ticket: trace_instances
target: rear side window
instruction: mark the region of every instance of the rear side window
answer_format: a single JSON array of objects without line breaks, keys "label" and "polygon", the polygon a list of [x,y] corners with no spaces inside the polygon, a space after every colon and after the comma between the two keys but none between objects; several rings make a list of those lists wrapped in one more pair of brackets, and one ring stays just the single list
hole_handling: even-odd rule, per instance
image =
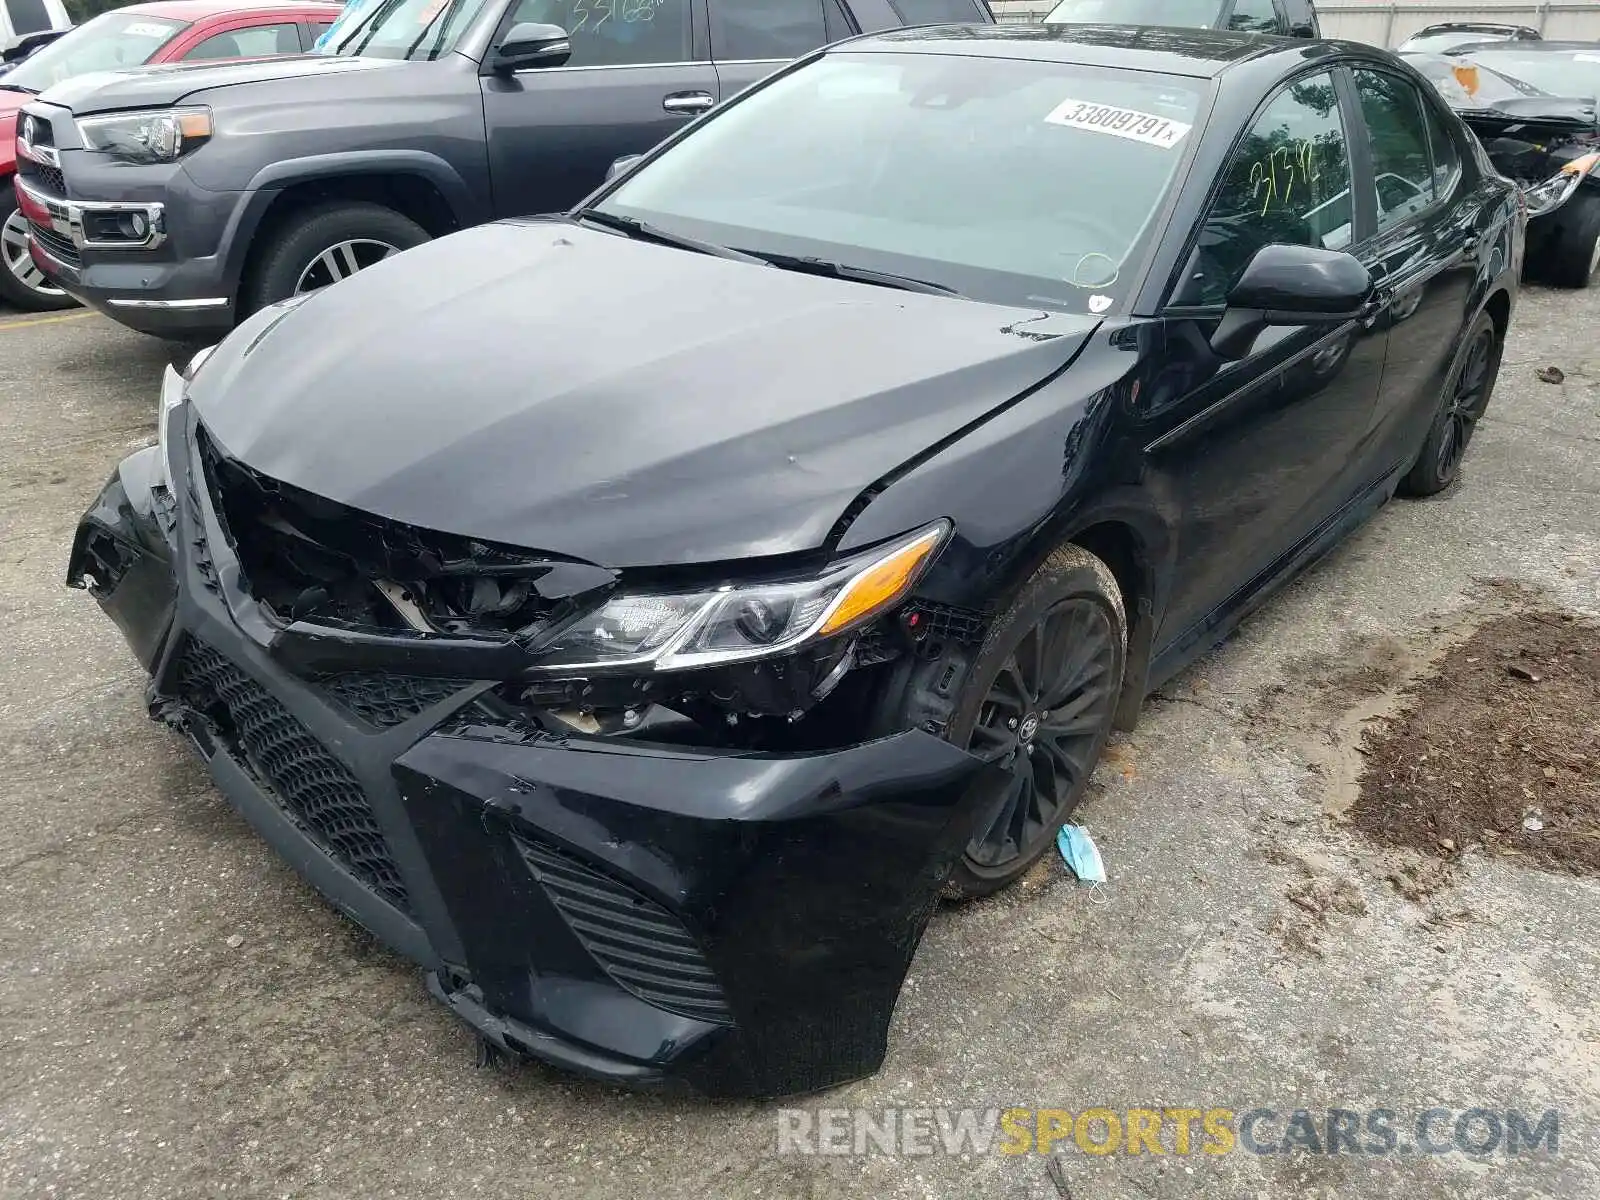
[{"label": "rear side window", "polygon": [[890,0],[890,6],[905,25],[915,25],[955,23],[966,23],[984,20],[984,15],[973,0]]},{"label": "rear side window", "polygon": [[568,66],[617,65],[641,65],[690,61],[690,0],[520,0],[507,27],[523,22],[553,24],[568,30],[573,48]]},{"label": "rear side window", "polygon": [[298,26],[293,22],[236,29],[216,34],[203,40],[183,55],[185,61],[208,60],[260,57],[299,53],[301,48]]},{"label": "rear side window", "polygon": [[1431,205],[1435,198],[1435,184],[1422,96],[1408,82],[1383,72],[1356,68],[1353,74],[1371,145],[1377,206],[1377,228],[1381,231],[1405,220]]},{"label": "rear side window", "polygon": [[1237,0],[1228,21],[1228,29],[1240,31],[1273,33],[1278,31],[1280,27],[1277,13],[1272,0]]},{"label": "rear side window", "polygon": [[1211,306],[1221,304],[1255,252],[1271,242],[1343,250],[1352,240],[1351,176],[1348,143],[1331,74],[1323,72],[1298,80],[1279,93],[1259,116],[1226,168],[1174,304]]},{"label": "rear side window", "polygon": [[712,56],[724,61],[752,59],[787,59],[797,57],[825,44],[828,40],[822,0],[720,0],[711,6]]},{"label": "rear side window", "polygon": [[1435,196],[1440,199],[1447,198],[1453,191],[1461,169],[1460,155],[1455,141],[1436,107],[1425,100],[1423,104],[1424,120],[1428,130],[1432,164]]}]

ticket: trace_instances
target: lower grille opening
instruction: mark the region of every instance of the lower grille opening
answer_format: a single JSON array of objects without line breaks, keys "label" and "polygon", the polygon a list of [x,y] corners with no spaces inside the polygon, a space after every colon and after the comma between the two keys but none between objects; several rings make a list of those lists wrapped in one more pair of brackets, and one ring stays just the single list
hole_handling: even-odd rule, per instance
[{"label": "lower grille opening", "polygon": [[363,721],[379,728],[390,728],[412,718],[471,684],[472,680],[409,676],[389,673],[370,672],[332,675],[320,681],[327,694]]},{"label": "lower grille opening", "polygon": [[412,912],[407,889],[360,782],[280,702],[219,652],[191,638],[182,650],[175,677],[178,697],[209,724],[269,796],[307,835],[358,880],[391,905],[408,915]]},{"label": "lower grille opening", "polygon": [[732,1024],[732,1018],[715,975],[691,933],[667,909],[617,879],[548,844],[516,836],[515,843],[526,864],[583,945],[617,985],[658,1008],[711,1023]]},{"label": "lower grille opening", "polygon": [[40,247],[54,259],[72,266],[78,266],[81,260],[77,247],[71,240],[40,224],[30,220],[29,225],[30,236],[39,243]]}]

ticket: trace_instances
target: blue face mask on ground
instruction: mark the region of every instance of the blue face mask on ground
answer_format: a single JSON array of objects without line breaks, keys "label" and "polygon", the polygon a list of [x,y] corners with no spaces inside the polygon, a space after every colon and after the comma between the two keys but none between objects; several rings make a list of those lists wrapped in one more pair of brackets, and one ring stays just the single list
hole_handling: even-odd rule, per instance
[{"label": "blue face mask on ground", "polygon": [[1081,882],[1090,884],[1107,882],[1107,877],[1099,851],[1085,829],[1072,825],[1064,825],[1057,834],[1057,847],[1068,867]]}]

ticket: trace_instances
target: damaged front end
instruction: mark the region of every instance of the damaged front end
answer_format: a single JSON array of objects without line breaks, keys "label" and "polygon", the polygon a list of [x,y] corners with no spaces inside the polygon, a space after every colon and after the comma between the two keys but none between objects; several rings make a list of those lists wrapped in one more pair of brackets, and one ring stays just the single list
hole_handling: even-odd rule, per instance
[{"label": "damaged front end", "polygon": [[847,559],[787,559],[756,575],[684,568],[636,573],[402,524],[291,488],[254,471],[210,437],[170,372],[163,391],[161,444],[129,458],[82,522],[68,573],[116,619],[151,675],[150,709],[190,738],[228,799],[299,871],[343,911],[428,970],[434,993],[497,1046],[620,1083],[682,1078],[710,1094],[775,1095],[824,1087],[871,1072],[882,1062],[894,1000],[941,884],[992,784],[991,769],[924,728],[881,729],[868,723],[873,699],[894,672],[930,656],[932,640],[976,642],[982,619],[919,601],[915,586],[949,531],[941,521]]}]

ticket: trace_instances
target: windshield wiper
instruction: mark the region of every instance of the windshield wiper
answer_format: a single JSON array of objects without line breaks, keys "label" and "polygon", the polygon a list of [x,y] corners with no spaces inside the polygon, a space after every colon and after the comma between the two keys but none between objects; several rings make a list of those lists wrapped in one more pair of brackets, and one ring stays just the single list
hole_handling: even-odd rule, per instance
[{"label": "windshield wiper", "polygon": [[726,246],[671,232],[638,219],[593,209],[583,209],[574,214],[576,220],[591,223],[623,233],[630,237],[651,241],[712,256],[761,265],[764,259]]},{"label": "windshield wiper", "polygon": [[0,90],[6,90],[13,91],[29,95],[38,95],[38,90],[14,83],[10,83],[0,80]]},{"label": "windshield wiper", "polygon": [[913,277],[870,269],[811,256],[799,256],[768,252],[760,252],[753,257],[781,269],[824,276],[921,293],[954,296],[961,295],[955,289],[945,285]]}]

